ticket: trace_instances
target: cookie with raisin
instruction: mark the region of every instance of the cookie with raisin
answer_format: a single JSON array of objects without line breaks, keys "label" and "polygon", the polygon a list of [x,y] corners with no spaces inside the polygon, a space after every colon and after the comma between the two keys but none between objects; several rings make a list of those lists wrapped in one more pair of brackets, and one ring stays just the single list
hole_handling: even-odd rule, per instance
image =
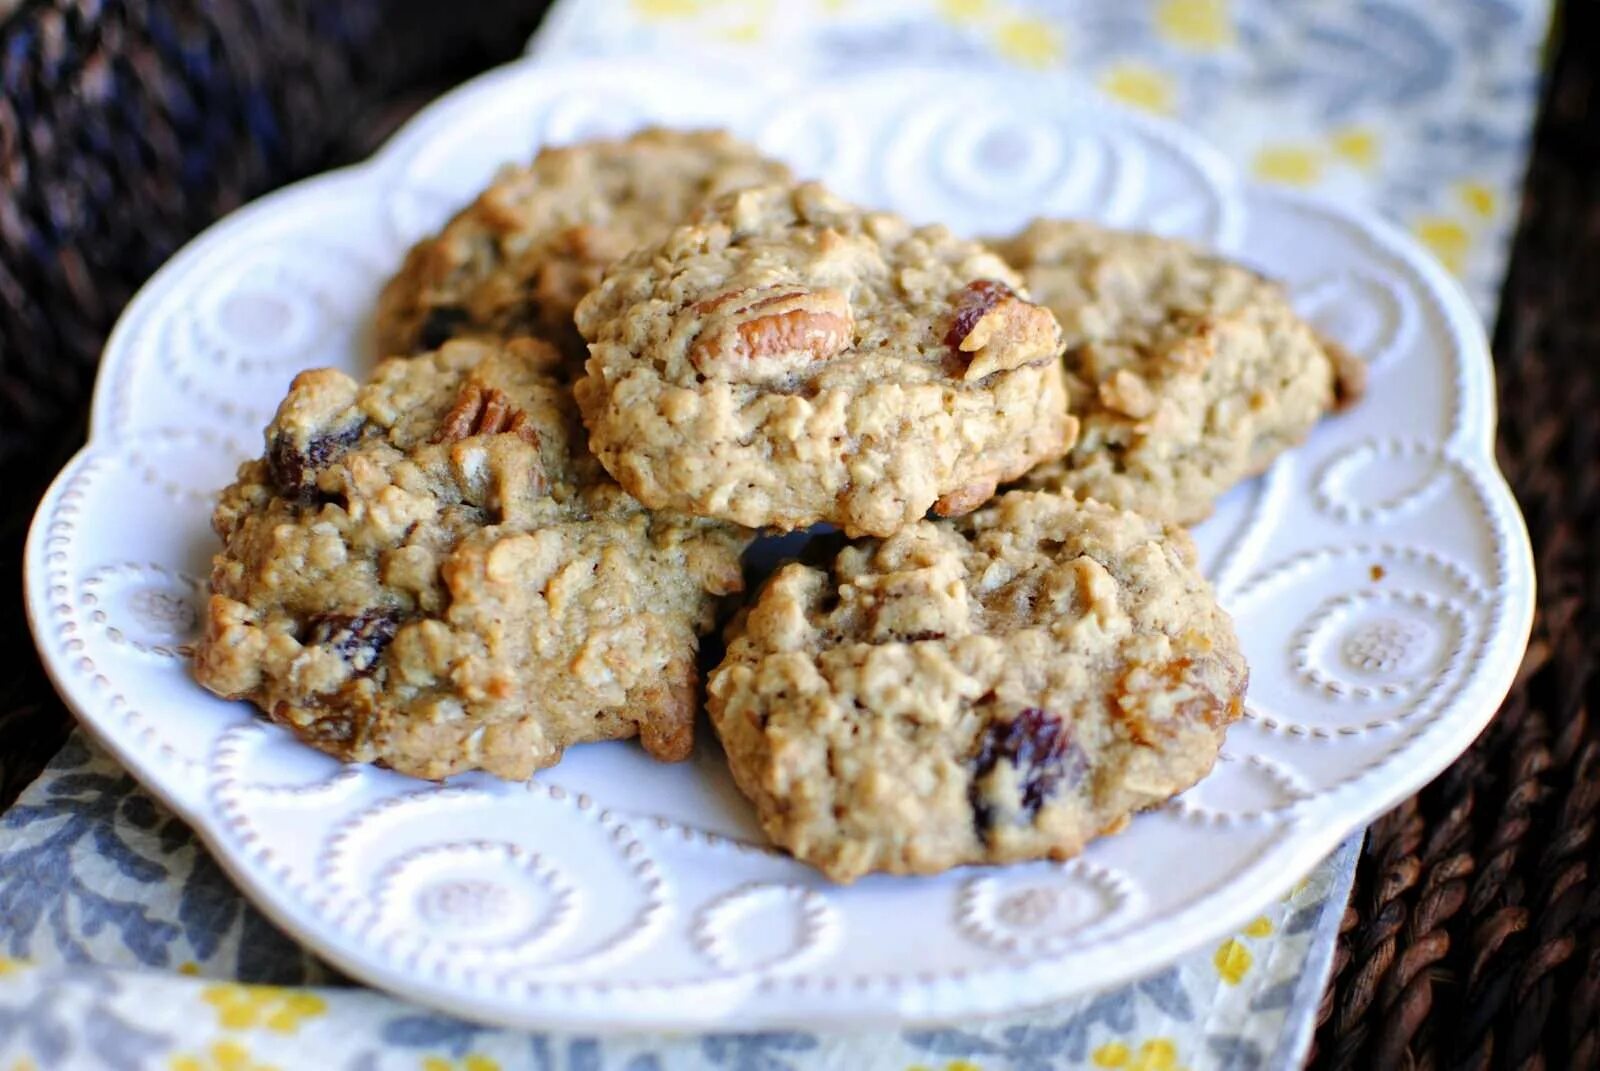
[{"label": "cookie with raisin", "polygon": [[679,131],[651,128],[625,138],[544,149],[527,165],[508,167],[438,233],[417,243],[379,298],[375,330],[380,357],[430,351],[452,338],[506,339],[530,335],[551,340],[580,366],[585,352],[572,321],[574,307],[610,264],[639,244],[656,240],[702,201],[725,190],[788,179],[789,169],[722,131]]},{"label": "cookie with raisin", "polygon": [[1012,491],[962,519],[918,522],[886,539],[856,541],[817,565],[796,562],[781,567],[729,626],[727,654],[708,681],[708,708],[736,781],[774,843],[842,882],[874,871],[924,875],[960,865],[1072,857],[1094,837],[1118,830],[1134,815],[1193,785],[1213,767],[1227,726],[1241,715],[1248,673],[1234,630],[1200,571],[1187,533],[1102,504],[1051,493]]},{"label": "cookie with raisin", "polygon": [[576,322],[591,346],[585,374],[575,388],[594,452],[613,477],[646,505],[784,531],[829,521],[852,534],[888,535],[934,510],[942,515],[964,514],[992,496],[996,485],[1064,452],[1073,438],[1059,359],[1061,331],[1050,313],[1027,298],[1021,279],[993,253],[938,226],[915,227],[895,215],[858,209],[813,184],[768,186],[730,193],[705,205],[691,221],[622,260],[578,306]]},{"label": "cookie with raisin", "polygon": [[647,511],[618,487],[588,455],[570,391],[555,372],[561,357],[546,343],[526,339],[503,346],[454,341],[431,355],[382,362],[365,385],[335,370],[299,374],[267,430],[264,456],[245,463],[215,509],[213,524],[224,545],[213,561],[204,631],[193,664],[198,682],[223,697],[247,699],[309,743],[344,760],[378,762],[405,773],[433,778],[476,768],[517,779],[553,763],[573,743],[638,736],[649,754],[668,761],[688,756],[698,703],[697,648],[721,597],[742,587],[738,557],[752,534],[723,523]]},{"label": "cookie with raisin", "polygon": [[1295,314],[1280,287],[1245,267],[1178,240],[1064,220],[1037,220],[1015,237],[991,243],[1022,274],[1035,298],[1052,309],[1064,329],[1068,406],[1080,423],[1080,433],[1070,452],[1030,474],[1026,486],[1063,490],[1180,523],[1195,523],[1210,514],[1215,499],[1239,481],[1264,471],[1279,454],[1302,440],[1325,413],[1354,401],[1361,391],[1365,366],[1319,336]]}]

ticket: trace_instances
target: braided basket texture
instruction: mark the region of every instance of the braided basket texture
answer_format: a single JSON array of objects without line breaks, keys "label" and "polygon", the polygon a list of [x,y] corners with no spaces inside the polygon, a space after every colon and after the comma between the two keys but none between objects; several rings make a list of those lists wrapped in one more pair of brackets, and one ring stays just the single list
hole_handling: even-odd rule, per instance
[{"label": "braided basket texture", "polygon": [[[1588,717],[1600,631],[1600,257],[1600,0],[1571,0],[1536,145],[1526,208],[1496,339],[1501,395],[1501,461],[1523,503],[1538,554],[1541,610],[1524,670],[1502,713],[1471,751],[1427,789],[1373,827],[1324,1002],[1313,1065],[1319,1068],[1588,1068],[1600,1066],[1600,735]],[[89,387],[105,334],[131,293],[180,243],[233,206],[296,177],[366,155],[413,106],[476,70],[513,57],[542,12],[542,3],[489,0],[454,6],[422,0],[35,0],[13,6],[0,0],[0,560],[18,562],[24,528],[43,485],[81,440]],[[8,804],[64,739],[69,720],[32,657],[15,567],[0,571],[0,808]]]},{"label": "braided basket texture", "polygon": [[528,0],[482,0],[454,5],[424,0],[33,0],[14,7],[0,0],[0,562],[0,664],[0,808],[9,803],[59,746],[71,724],[35,661],[24,621],[17,569],[26,522],[48,478],[81,442],[89,390],[105,336],[134,289],[184,241],[229,209],[296,177],[366,156],[413,107],[478,70],[516,56],[545,6]]},{"label": "braided basket texture", "polygon": [[1469,752],[1423,792],[1375,824],[1368,838],[1325,998],[1313,1066],[1320,1068],[1558,1069],[1600,1067],[1600,730],[1590,716],[1600,655],[1600,287],[1600,1],[1570,0],[1539,126],[1524,208],[1495,338],[1500,410],[1499,457],[1527,518],[1538,564],[1539,609],[1526,662],[1502,712]]}]

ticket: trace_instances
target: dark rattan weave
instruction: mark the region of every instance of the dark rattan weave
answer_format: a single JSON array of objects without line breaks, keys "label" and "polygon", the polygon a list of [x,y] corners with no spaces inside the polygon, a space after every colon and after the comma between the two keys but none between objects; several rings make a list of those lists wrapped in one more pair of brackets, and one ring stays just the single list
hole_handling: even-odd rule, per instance
[{"label": "dark rattan weave", "polygon": [[[1501,404],[1501,458],[1532,528],[1541,587],[1533,647],[1505,709],[1469,753],[1424,791],[1373,827],[1323,1007],[1314,1067],[1552,1068],[1600,1066],[1600,861],[1594,825],[1600,804],[1600,745],[1587,717],[1600,625],[1600,221],[1600,0],[1572,0],[1536,144],[1528,197],[1496,338]],[[43,676],[22,619],[18,568],[23,532],[45,481],[81,441],[88,391],[104,336],[134,288],[187,237],[235,205],[292,178],[365,155],[416,102],[519,49],[543,4],[495,0],[450,5],[417,0],[31,0],[0,24],[0,562],[0,696],[0,809],[59,747],[71,722]]]},{"label": "dark rattan weave", "polygon": [[1499,458],[1524,510],[1533,540],[1540,588],[1532,645],[1513,691],[1495,721],[1466,755],[1424,791],[1378,822],[1369,833],[1317,1034],[1315,1068],[1594,1068],[1600,1065],[1600,865],[1600,742],[1589,716],[1600,645],[1600,249],[1600,1],[1571,0],[1547,91],[1495,341],[1500,407]]},{"label": "dark rattan weave", "polygon": [[22,616],[18,562],[28,519],[47,481],[82,440],[89,391],[104,337],[135,288],[186,239],[230,209],[286,181],[368,155],[410,108],[474,72],[517,55],[545,5],[527,0],[474,0],[460,5],[421,0],[33,0],[0,22],[0,563],[0,739],[0,808],[8,804],[62,743],[71,723],[38,667]]}]

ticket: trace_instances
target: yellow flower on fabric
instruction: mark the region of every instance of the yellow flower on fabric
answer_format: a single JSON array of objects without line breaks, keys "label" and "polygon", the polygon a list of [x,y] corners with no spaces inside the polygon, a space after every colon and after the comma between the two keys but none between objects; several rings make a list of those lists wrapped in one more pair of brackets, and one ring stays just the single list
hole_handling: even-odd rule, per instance
[{"label": "yellow flower on fabric", "polygon": [[202,1000],[216,1008],[219,1025],[229,1030],[242,1030],[260,1027],[280,1033],[295,1033],[303,1020],[323,1015],[327,1011],[325,1000],[313,994],[279,987],[221,984],[203,989]]},{"label": "yellow flower on fabric", "polygon": [[642,18],[658,20],[691,18],[699,12],[701,5],[700,0],[633,0],[633,7]]},{"label": "yellow flower on fabric", "polygon": [[231,1040],[222,1040],[213,1044],[205,1054],[198,1056],[184,1054],[172,1057],[169,1062],[170,1071],[278,1071],[277,1066],[255,1063],[243,1045]]},{"label": "yellow flower on fabric", "polygon": [[1248,936],[1258,938],[1270,936],[1274,931],[1274,926],[1271,920],[1265,916],[1259,916],[1246,926],[1243,932]]},{"label": "yellow flower on fabric", "polygon": [[989,0],[940,0],[939,9],[943,17],[948,21],[960,23],[973,21],[984,15],[990,6]]},{"label": "yellow flower on fabric", "polygon": [[0,956],[0,977],[20,972],[27,967],[25,961],[5,956]]},{"label": "yellow flower on fabric", "polygon": [[1267,146],[1258,152],[1254,161],[1253,170],[1258,177],[1271,181],[1294,186],[1312,186],[1321,179],[1321,163],[1314,151],[1305,147],[1288,145]]},{"label": "yellow flower on fabric", "polygon": [[1359,168],[1366,169],[1371,168],[1377,161],[1379,148],[1377,136],[1368,129],[1349,127],[1333,132],[1330,138],[1330,143],[1335,154],[1347,162]]},{"label": "yellow flower on fabric", "polygon": [[1455,190],[1458,197],[1473,215],[1486,220],[1494,216],[1498,207],[1498,199],[1495,189],[1483,183],[1472,181],[1464,181],[1456,185]]},{"label": "yellow flower on fabric", "polygon": [[723,31],[722,35],[728,40],[737,43],[745,44],[759,41],[762,36],[762,27],[760,23],[753,21],[747,21],[730,27]]},{"label": "yellow flower on fabric", "polygon": [[1451,272],[1459,274],[1464,270],[1472,240],[1470,233],[1460,222],[1441,216],[1426,216],[1415,221],[1412,228],[1414,233]]},{"label": "yellow flower on fabric", "polygon": [[1101,76],[1100,87],[1107,94],[1127,104],[1157,113],[1170,113],[1174,107],[1175,89],[1173,81],[1166,75],[1152,67],[1135,63],[1123,63],[1110,68]]},{"label": "yellow flower on fabric", "polygon": [[432,1056],[422,1059],[421,1071],[501,1071],[500,1062],[480,1053],[468,1053],[458,1061],[444,1057]]},{"label": "yellow flower on fabric", "polygon": [[1111,1042],[1097,1048],[1091,1055],[1091,1061],[1096,1067],[1118,1071],[1185,1071],[1179,1066],[1177,1046],[1171,1039],[1158,1037],[1143,1042],[1136,1052],[1120,1041]]},{"label": "yellow flower on fabric", "polygon": [[1019,65],[1041,68],[1057,63],[1063,58],[1064,48],[1059,29],[1043,19],[1028,17],[1010,18],[1000,26],[996,38],[997,47],[1002,54]]},{"label": "yellow flower on fabric", "polygon": [[1215,50],[1225,48],[1234,43],[1234,27],[1229,13],[1227,0],[1163,0],[1156,10],[1155,22],[1158,33],[1167,40],[1188,48],[1200,50]]},{"label": "yellow flower on fabric", "polygon": [[1230,985],[1237,985],[1245,976],[1253,964],[1253,957],[1248,948],[1239,940],[1231,938],[1218,947],[1213,962],[1222,980]]}]

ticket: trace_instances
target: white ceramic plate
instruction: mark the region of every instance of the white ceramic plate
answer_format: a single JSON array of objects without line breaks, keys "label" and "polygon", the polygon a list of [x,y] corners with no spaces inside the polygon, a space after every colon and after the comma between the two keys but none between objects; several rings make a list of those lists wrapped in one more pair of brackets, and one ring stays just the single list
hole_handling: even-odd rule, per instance
[{"label": "white ceramic plate", "polygon": [[[246,893],[278,923],[354,977],[462,1015],[516,1025],[620,1029],[927,1021],[1018,1009],[1130,979],[1242,924],[1352,831],[1423,785],[1474,739],[1510,685],[1531,625],[1533,570],[1524,526],[1492,459],[1493,384],[1483,331],[1460,290],[1425,253],[1391,227],[1334,205],[1240,184],[1214,154],[1181,131],[1095,104],[1053,80],[906,70],[787,93],[719,75],[669,72],[632,63],[509,67],[474,81],[422,113],[372,162],[296,185],[227,218],[174,257],[129,306],[104,355],[88,446],[61,474],[41,506],[26,555],[28,608],[41,653],[67,703],[134,774],[191,823]],[[1370,363],[1371,395],[1257,480],[1232,492],[1198,533],[1208,571],[1237,622],[1253,670],[1247,718],[1230,732],[1221,764],[1201,786],[1072,861],[835,886],[766,846],[708,736],[690,763],[659,766],[630,744],[584,745],[528,785],[464,775],[443,786],[334,762],[190,682],[185,658],[214,541],[207,524],[212,497],[249,453],[293,373],[309,365],[367,366],[366,322],[377,290],[406,247],[484,183],[499,162],[527,158],[537,146],[647,123],[726,125],[852,197],[976,234],[1006,232],[1036,214],[1081,215],[1200,239],[1286,281],[1303,313]]]}]

